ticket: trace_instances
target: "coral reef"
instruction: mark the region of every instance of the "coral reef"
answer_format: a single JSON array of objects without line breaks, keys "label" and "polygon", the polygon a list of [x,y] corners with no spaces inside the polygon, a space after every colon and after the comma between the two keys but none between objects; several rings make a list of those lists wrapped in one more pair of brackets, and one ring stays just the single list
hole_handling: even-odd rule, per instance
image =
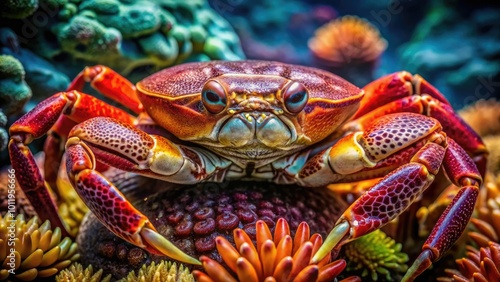
[{"label": "coral reef", "polygon": [[345,251],[347,263],[347,271],[353,271],[357,273],[361,272],[361,277],[368,277],[373,281],[385,280],[386,281],[399,281],[408,268],[407,263],[409,259],[407,254],[401,252],[402,246],[400,243],[396,243],[393,239],[389,237],[381,230],[377,230],[350,243],[345,246]]},{"label": "coral reef", "polygon": [[480,100],[469,106],[460,110],[458,113],[462,119],[474,129],[480,136],[485,137],[491,135],[500,135],[500,102],[494,99],[489,99],[487,100]]},{"label": "coral reef", "polygon": [[188,269],[181,264],[177,267],[176,263],[162,261],[158,263],[153,262],[149,265],[144,265],[136,272],[132,271],[124,278],[118,281],[123,282],[147,281],[154,282],[193,282],[195,281],[193,276]]},{"label": "coral reef", "polygon": [[39,2],[38,0],[19,0],[17,1],[3,1],[2,5],[2,9],[0,11],[0,16],[3,18],[12,18],[19,19],[24,18],[34,13],[34,11],[38,8]]},{"label": "coral reef", "polygon": [[490,99],[486,100],[480,100],[473,104],[459,111],[459,115],[477,132],[481,135],[485,144],[489,151],[489,154],[487,166],[487,170],[494,175],[500,174],[500,102],[494,99]]},{"label": "coral reef", "polygon": [[214,10],[218,12],[232,24],[241,39],[244,52],[248,58],[253,59],[275,60],[283,62],[310,65],[310,56],[306,42],[316,28],[333,19],[337,16],[337,11],[330,5],[317,3],[308,3],[304,1],[293,1],[281,0],[269,1],[265,0],[247,1],[229,1],[209,0]]},{"label": "coral reef", "polygon": [[[34,14],[41,13],[47,18],[45,24],[35,26],[36,18],[28,17],[21,22],[12,19],[8,24],[20,38],[20,42],[37,54],[51,61],[60,72],[72,77],[87,65],[96,64],[107,65],[124,75],[130,75],[132,71],[137,70],[141,76],[172,65],[187,61],[195,61],[215,59],[233,60],[243,58],[239,40],[229,24],[214,12],[204,0],[188,1],[150,1],[134,0],[130,1],[108,0],[80,0],[78,1],[54,1]],[[30,34],[26,34],[26,30],[31,30]]]},{"label": "coral reef", "polygon": [[94,272],[92,265],[90,265],[84,269],[80,263],[73,263],[67,268],[61,271],[56,277],[56,282],[78,282],[82,281],[89,282],[109,282],[111,279],[111,275],[103,276],[103,271],[101,268],[98,272]]},{"label": "coral reef", "polygon": [[[219,263],[205,256],[200,257],[205,272],[196,270],[192,273],[198,281],[240,281],[244,280],[249,281],[333,281],[345,269],[346,263],[343,259],[330,262],[331,257],[327,256],[316,264],[310,264],[311,259],[322,244],[322,237],[318,234],[310,235],[309,225],[303,221],[298,227],[292,239],[289,226],[285,219],[281,218],[276,222],[276,226],[273,237],[266,223],[260,220],[255,223],[256,246],[245,231],[238,228],[233,231],[235,246],[223,237],[219,236],[215,238],[217,249],[223,260],[230,270],[227,270]],[[359,277],[352,276],[341,281],[359,281]]]},{"label": "coral reef", "polygon": [[25,72],[21,63],[14,57],[7,55],[0,55],[0,152],[6,148],[8,140],[8,136],[6,128],[7,124],[7,117],[15,114],[21,111],[26,102],[30,99],[32,94],[30,89],[24,80],[25,76]]},{"label": "coral reef", "polygon": [[339,67],[351,64],[368,63],[373,63],[378,59],[387,47],[387,42],[380,34],[377,28],[367,21],[355,16],[344,16],[328,23],[317,30],[314,36],[308,43],[309,47],[315,56],[325,64]]},{"label": "coral reef", "polygon": [[[255,238],[255,222],[261,219],[273,230],[278,219],[282,217],[287,220],[294,232],[302,220],[309,223],[311,231],[325,236],[341,213],[346,208],[345,203],[326,189],[314,190],[293,186],[284,187],[262,182],[232,182],[220,184],[210,183],[180,187],[163,182],[136,177],[146,182],[135,184],[127,173],[130,184],[119,183],[114,176],[109,178],[131,199],[135,206],[151,219],[152,223],[161,234],[192,256],[198,257],[204,255],[220,262],[221,258],[216,251],[215,237],[223,236],[233,244],[233,237],[229,235],[235,228],[240,228]],[[82,263],[101,268],[107,273],[111,273],[117,278],[123,277],[131,270],[151,261],[159,261],[167,258],[159,256],[153,256],[141,249],[124,242],[101,225],[93,215],[89,214],[84,221],[77,238],[82,256]],[[126,184],[132,189],[123,189]]]},{"label": "coral reef", "polygon": [[25,72],[21,63],[13,57],[8,55],[0,55],[0,109],[5,115],[9,116],[20,112],[25,104],[31,97],[31,91],[24,79],[25,79]]},{"label": "coral reef", "polygon": [[[58,191],[51,191],[59,196],[57,199],[59,214],[66,226],[70,235],[75,238],[80,225],[88,209],[69,182],[64,165],[62,165],[59,174],[57,182],[58,187]],[[29,219],[37,215],[36,212],[19,185],[17,181],[14,183],[15,187],[15,208],[16,214],[22,214],[28,219]],[[13,175],[8,172],[12,167],[8,166],[0,172],[0,215],[4,216],[8,211],[8,183],[9,175]],[[44,153],[42,152],[35,155],[35,160],[43,176],[44,160]]]},{"label": "coral reef", "polygon": [[[0,260],[1,264],[10,266],[9,263],[13,264],[16,273],[11,278],[7,268],[0,270],[0,280],[9,279],[17,279],[25,281],[29,281],[54,275],[61,270],[67,267],[74,261],[79,260],[78,247],[69,237],[61,238],[61,231],[59,228],[51,229],[50,221],[45,221],[42,225],[39,219],[35,217],[26,222],[23,214],[14,218],[10,214],[4,217],[0,217],[0,249],[2,250]],[[7,251],[11,247],[7,247],[8,241],[9,231],[13,224],[15,227],[15,251],[11,253]],[[15,257],[13,260],[9,257],[12,253]]]},{"label": "coral reef", "polygon": [[53,63],[46,60],[37,55],[28,49],[22,46],[19,38],[11,28],[0,28],[0,42],[1,46],[0,53],[14,57],[16,59],[21,63],[25,73],[25,81],[31,91],[34,101],[31,100],[28,104],[28,108],[33,107],[33,103],[36,103],[46,98],[50,95],[66,89],[70,81],[69,77],[59,70],[56,69]]},{"label": "coral reef", "polygon": [[4,113],[0,110],[0,151],[4,150],[6,148],[8,141],[8,136],[7,131],[5,128],[5,127],[7,123],[7,118]]},{"label": "coral reef", "polygon": [[500,10],[491,8],[477,9],[468,9],[466,13],[460,13],[456,5],[446,1],[435,1],[426,16],[416,28],[411,41],[401,47],[400,51],[403,68],[411,72],[419,73],[424,76],[435,86],[448,95],[447,97],[455,108],[461,108],[479,99],[500,98],[500,93],[497,88],[500,75],[500,63],[497,59],[500,55],[500,26],[498,20]]},{"label": "coral reef", "polygon": [[377,28],[367,21],[363,19],[353,16],[345,16],[332,21],[318,29],[313,38],[310,39],[308,45],[316,61],[316,65],[341,76],[361,87],[372,81],[374,77],[373,73],[377,62],[381,55],[387,47],[387,41],[380,34]]}]

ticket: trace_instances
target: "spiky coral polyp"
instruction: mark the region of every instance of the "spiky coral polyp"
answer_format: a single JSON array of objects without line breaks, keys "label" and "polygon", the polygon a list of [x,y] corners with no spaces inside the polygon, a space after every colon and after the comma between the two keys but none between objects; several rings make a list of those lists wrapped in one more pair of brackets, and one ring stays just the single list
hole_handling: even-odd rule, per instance
[{"label": "spiky coral polyp", "polygon": [[[483,247],[478,250],[472,247],[468,246],[467,256],[457,260],[458,270],[452,270],[446,269],[447,274],[452,277],[451,281],[457,281],[461,282],[476,281],[486,282],[493,281],[500,281],[500,244],[490,241],[487,247]],[[441,281],[447,281],[449,280],[441,279]]]},{"label": "spiky coral polyp", "polygon": [[[7,216],[3,219],[0,215],[0,265],[2,265],[0,272],[0,280],[9,279],[13,279],[25,281],[29,281],[54,275],[61,270],[67,267],[74,261],[78,260],[80,256],[77,251],[77,245],[68,237],[62,238],[62,233],[59,228],[51,229],[50,221],[45,221],[42,225],[37,216],[25,223],[24,215],[21,214],[14,218]],[[9,273],[11,258],[11,254],[15,257],[13,260],[14,265],[13,269],[15,274]],[[14,251],[11,252],[12,244],[9,244],[10,234],[14,234]],[[10,229],[13,224],[15,227],[14,232]]]},{"label": "spiky coral polyp", "polygon": [[363,277],[370,275],[372,281],[376,281],[382,278],[388,281],[393,281],[398,274],[403,274],[409,268],[406,264],[409,259],[407,254],[401,252],[402,245],[396,242],[391,238],[386,236],[384,232],[377,230],[348,244],[345,251],[349,262],[348,266],[348,270],[361,271]]},{"label": "spiky coral polyp", "polygon": [[[273,237],[265,221],[256,221],[256,244],[255,246],[249,235],[241,229],[235,229],[233,233],[235,246],[221,236],[216,238],[216,246],[219,253],[229,270],[217,262],[205,256],[200,258],[206,273],[194,270],[193,274],[198,281],[264,281],[268,282],[275,281],[333,281],[344,269],[347,263],[341,259],[330,262],[331,256],[327,256],[317,264],[311,264],[311,259],[322,244],[322,237],[318,234],[310,235],[310,230],[307,223],[303,222],[298,226],[294,239],[290,234],[290,229],[286,220],[281,218],[277,221]],[[360,281],[358,277],[351,277],[342,281]]]},{"label": "spiky coral polyp", "polygon": [[386,40],[382,38],[377,28],[365,20],[354,16],[346,16],[335,20],[319,28],[316,32],[315,36],[309,42],[309,47],[314,55],[319,59],[334,66],[344,66],[349,64],[373,62],[380,56],[387,46]]}]

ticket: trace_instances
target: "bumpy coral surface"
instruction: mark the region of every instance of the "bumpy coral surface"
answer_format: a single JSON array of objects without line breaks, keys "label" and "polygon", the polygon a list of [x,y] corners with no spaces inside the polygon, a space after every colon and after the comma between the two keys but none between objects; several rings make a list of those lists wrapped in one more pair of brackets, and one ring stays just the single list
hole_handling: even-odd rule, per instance
[{"label": "bumpy coral surface", "polygon": [[91,264],[88,267],[84,268],[81,264],[77,263],[73,263],[67,268],[61,271],[56,277],[56,282],[78,282],[82,281],[91,282],[109,282],[111,278],[111,275],[103,276],[103,270],[101,269],[95,272]]},{"label": "bumpy coral surface", "polygon": [[[78,260],[79,256],[77,246],[69,237],[61,238],[61,230],[58,228],[52,230],[49,220],[42,223],[36,216],[27,222],[22,214],[14,218],[9,215],[4,217],[0,217],[0,262],[4,266],[0,272],[0,280],[8,279],[16,279],[24,281],[30,281],[41,278],[53,276],[61,270],[67,267],[74,261]],[[14,245],[15,252],[10,252],[12,245],[8,243],[12,233],[15,235]],[[15,274],[11,274],[8,270],[13,266]]]},{"label": "bumpy coral surface", "polygon": [[[67,73],[81,70],[84,65],[97,64],[107,65],[125,75],[138,68],[147,73],[185,61],[196,61],[214,59],[236,60],[243,57],[238,38],[227,22],[214,12],[205,0],[185,1],[101,0],[90,0],[68,1],[56,1],[58,6],[46,11],[40,10],[48,17],[47,24],[39,26],[28,47],[41,56],[57,63],[60,70]],[[37,19],[29,18],[24,22],[33,23]],[[14,30],[19,34],[20,30]]]},{"label": "bumpy coral surface", "polygon": [[3,18],[14,18],[18,19],[26,17],[32,14],[37,8],[39,4],[39,0],[20,0],[14,1],[10,0],[8,1],[2,1],[2,8],[0,12],[0,16]]},{"label": "bumpy coral surface", "polygon": [[[280,218],[276,223],[276,227],[273,236],[265,222],[260,220],[256,222],[256,243],[255,245],[249,235],[241,229],[235,229],[233,233],[235,246],[223,237],[219,236],[215,239],[218,252],[229,269],[228,271],[220,264],[204,255],[200,259],[206,273],[196,270],[192,272],[198,281],[270,281],[302,281],[319,282],[335,280],[339,273],[343,271],[346,265],[345,261],[341,259],[330,263],[330,255],[316,264],[309,263],[322,243],[322,237],[318,234],[310,235],[310,230],[307,223],[303,222],[298,226],[294,239],[290,235],[290,229],[286,220]],[[341,281],[361,281],[358,277],[353,276]]]},{"label": "bumpy coral surface", "polygon": [[[337,218],[346,207],[344,202],[325,189],[315,190],[292,186],[278,186],[264,182],[233,182],[221,184],[208,183],[190,186],[174,186],[174,189],[168,189],[168,183],[148,180],[144,183],[126,184],[132,186],[134,195],[126,194],[129,198],[136,199],[133,204],[151,219],[152,223],[161,234],[192,256],[197,257],[204,255],[219,262],[223,261],[216,250],[216,236],[222,236],[234,244],[232,231],[237,228],[242,229],[254,239],[256,235],[255,222],[262,219],[273,232],[278,218],[284,218],[289,222],[293,235],[301,221],[309,222],[311,231],[325,236],[333,226]],[[113,274],[117,278],[124,277],[127,272],[153,260],[157,261],[169,258],[158,256],[153,256],[141,249],[124,242],[101,225],[93,215],[84,220],[78,239],[81,250],[83,263],[93,265]],[[124,187],[123,183],[111,180],[119,187]]]},{"label": "bumpy coral surface", "polygon": [[158,263],[153,262],[149,265],[144,265],[136,272],[132,271],[124,278],[119,281],[121,282],[149,281],[152,282],[193,282],[195,281],[193,276],[187,268],[181,264],[178,267],[176,263],[162,261]]},{"label": "bumpy coral surface", "polygon": [[0,55],[0,109],[8,116],[19,112],[27,101],[31,98],[31,91],[24,79],[25,77],[25,72],[22,65],[18,60],[11,56],[5,55]]}]

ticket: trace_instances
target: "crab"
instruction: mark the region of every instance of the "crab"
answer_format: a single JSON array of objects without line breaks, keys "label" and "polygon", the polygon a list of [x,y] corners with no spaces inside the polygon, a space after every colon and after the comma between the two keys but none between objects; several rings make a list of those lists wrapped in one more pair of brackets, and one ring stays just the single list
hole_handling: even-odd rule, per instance
[{"label": "crab", "polygon": [[[404,280],[412,280],[442,256],[459,237],[469,220],[481,185],[487,152],[481,139],[454,111],[443,95],[421,77],[404,71],[385,76],[360,89],[341,78],[328,72],[309,67],[264,61],[212,61],[178,65],[153,74],[134,85],[111,69],[100,65],[85,68],[72,82],[67,91],[58,93],[43,101],[13,124],[10,129],[9,153],[19,183],[41,216],[64,228],[48,189],[54,185],[64,152],[67,172],[71,183],[88,207],[107,228],[121,238],[154,254],[162,254],[186,263],[199,264],[198,260],[186,254],[157,232],[155,228],[102,173],[109,166],[170,182],[185,184],[233,179],[260,179],[282,184],[295,184],[307,187],[324,187],[328,184],[382,178],[352,204],[341,216],[312,261],[317,262],[344,244],[379,228],[398,216],[430,186],[441,166],[452,183],[461,188],[438,221]],[[46,134],[45,176],[41,174],[28,147],[29,142]],[[130,113],[82,92],[85,83],[129,109]]]}]

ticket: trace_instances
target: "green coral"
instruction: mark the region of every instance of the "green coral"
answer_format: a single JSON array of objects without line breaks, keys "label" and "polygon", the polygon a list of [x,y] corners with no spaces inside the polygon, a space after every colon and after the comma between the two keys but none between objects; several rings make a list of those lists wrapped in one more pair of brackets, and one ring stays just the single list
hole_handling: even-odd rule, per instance
[{"label": "green coral", "polygon": [[379,229],[346,245],[345,251],[348,263],[347,271],[362,271],[361,276],[364,277],[370,275],[371,280],[376,281],[381,278],[389,281],[393,281],[396,275],[405,273],[408,268],[406,264],[409,258],[407,254],[401,252],[402,245],[396,242]]},{"label": "green coral", "polygon": [[7,55],[0,55],[0,109],[8,116],[17,113],[22,109],[24,105],[32,96],[31,90],[24,80],[25,72],[21,63],[14,57]]},{"label": "green coral", "polygon": [[178,268],[176,263],[162,261],[156,265],[154,261],[149,265],[144,265],[139,269],[137,273],[131,271],[128,276],[120,280],[120,282],[147,281],[156,282],[164,281],[167,282],[193,282],[195,281],[193,276],[188,269],[181,264],[180,264]]},{"label": "green coral", "polygon": [[238,60],[244,57],[238,37],[229,24],[211,9],[206,0],[182,1],[159,0],[155,1],[135,0],[76,0],[59,4],[60,9],[57,17],[47,25],[42,27],[30,47],[33,51],[46,58],[63,64],[66,68],[74,66],[78,71],[86,65],[95,64],[103,64],[109,66],[124,75],[130,74],[133,70],[146,67],[149,72],[187,61],[228,60]]},{"label": "green coral", "polygon": [[81,281],[92,282],[107,282],[111,280],[111,275],[109,274],[103,278],[103,270],[101,269],[95,273],[91,264],[85,270],[80,263],[74,263],[69,267],[61,271],[56,277],[56,282],[77,282]]},{"label": "green coral", "polygon": [[4,0],[1,4],[0,15],[2,18],[4,17],[8,18],[21,19],[26,17],[32,14],[38,7],[38,0]]},{"label": "green coral", "polygon": [[6,148],[8,140],[8,136],[7,131],[3,128],[6,126],[7,122],[7,118],[4,113],[0,110],[0,151],[4,150]]}]

